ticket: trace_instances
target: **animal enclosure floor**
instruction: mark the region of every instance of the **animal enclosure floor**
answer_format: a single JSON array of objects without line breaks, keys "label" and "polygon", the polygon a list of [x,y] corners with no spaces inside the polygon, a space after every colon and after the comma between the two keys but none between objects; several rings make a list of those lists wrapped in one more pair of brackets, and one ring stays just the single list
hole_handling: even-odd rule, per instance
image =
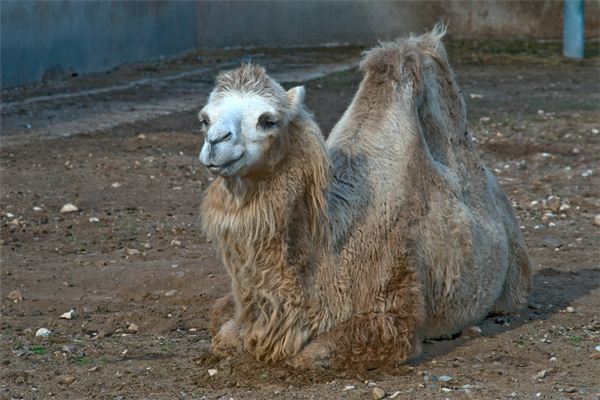
[{"label": "animal enclosure floor", "polygon": [[[58,85],[3,92],[3,101],[15,104],[2,108],[0,227],[1,275],[0,399],[267,399],[370,399],[373,384],[399,399],[593,399],[600,397],[600,310],[600,227],[594,225],[594,216],[600,212],[600,73],[597,62],[549,63],[537,57],[488,63],[451,55],[451,60],[468,105],[470,128],[480,154],[497,175],[516,208],[534,266],[534,287],[527,308],[517,314],[488,318],[481,322],[482,335],[425,343],[422,357],[396,368],[362,372],[296,371],[283,366],[266,366],[246,357],[221,360],[209,355],[208,312],[214,300],[228,290],[229,281],[212,244],[206,240],[200,226],[199,205],[210,178],[196,159],[202,143],[195,115],[209,93],[211,77],[226,60],[191,75],[156,85],[149,83],[105,92],[100,89],[146,78],[148,72],[138,68],[111,79],[97,76]],[[331,52],[325,76],[307,81],[306,101],[324,132],[328,132],[350,102],[362,75],[354,67],[359,49],[313,49],[316,58]],[[285,61],[301,67],[305,77],[319,76],[306,58],[274,54],[257,57],[289,78]],[[188,71],[206,66],[173,64],[153,71],[152,79]],[[92,95],[64,96],[27,102],[30,98],[92,90]],[[74,203],[80,211],[61,215],[60,210],[65,203]],[[39,327],[51,330],[48,338],[34,337]],[[72,320],[59,317],[74,308]],[[174,100],[163,108],[164,98]]]}]

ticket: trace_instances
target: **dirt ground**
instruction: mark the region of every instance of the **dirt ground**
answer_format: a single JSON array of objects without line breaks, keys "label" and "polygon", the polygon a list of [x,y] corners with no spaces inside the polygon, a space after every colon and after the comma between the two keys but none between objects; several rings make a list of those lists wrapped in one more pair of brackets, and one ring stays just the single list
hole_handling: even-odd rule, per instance
[{"label": "dirt ground", "polygon": [[[509,46],[483,49],[451,44],[451,59],[468,104],[470,128],[482,157],[497,174],[518,213],[534,265],[534,286],[528,307],[518,314],[482,320],[482,334],[425,343],[423,356],[397,368],[361,372],[297,371],[279,365],[267,366],[248,358],[218,359],[209,354],[208,312],[214,300],[228,290],[228,277],[200,227],[199,204],[211,178],[196,159],[202,142],[195,115],[205,100],[215,71],[248,56],[238,53],[189,56],[179,60],[125,68],[116,71],[3,91],[2,115],[0,224],[1,278],[0,399],[292,399],[370,399],[374,385],[399,399],[600,399],[600,318],[600,227],[594,225],[594,215],[600,213],[600,64],[597,57],[581,62],[563,62],[551,46],[526,47],[517,50]],[[324,132],[328,132],[347,106],[361,78],[354,67],[360,48],[298,50],[253,54],[254,59],[271,67],[285,83],[306,80],[307,102]],[[78,212],[59,213],[65,202],[77,205]],[[41,327],[52,331],[46,339],[35,335]],[[74,308],[72,320],[59,317]]]}]

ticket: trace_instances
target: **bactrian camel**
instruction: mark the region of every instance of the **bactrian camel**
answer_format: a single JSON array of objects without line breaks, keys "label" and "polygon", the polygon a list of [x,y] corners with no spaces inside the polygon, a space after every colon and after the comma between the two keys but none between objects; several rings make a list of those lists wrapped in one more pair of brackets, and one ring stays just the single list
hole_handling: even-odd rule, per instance
[{"label": "bactrian camel", "polygon": [[525,303],[531,280],[528,253],[509,200],[489,169],[479,159],[467,129],[466,107],[441,41],[445,29],[436,27],[432,32],[382,44],[366,52],[360,66],[365,76],[352,102],[326,141],[304,103],[304,87],[294,87],[287,92],[258,65],[248,64],[219,75],[208,102],[199,115],[206,136],[199,159],[216,177],[207,190],[202,207],[204,229],[217,246],[231,281],[231,293],[216,303],[211,329],[213,352],[227,354],[242,350],[265,362],[283,361],[299,367],[375,366],[401,362],[418,353],[422,339],[449,336],[495,312],[508,312]]}]

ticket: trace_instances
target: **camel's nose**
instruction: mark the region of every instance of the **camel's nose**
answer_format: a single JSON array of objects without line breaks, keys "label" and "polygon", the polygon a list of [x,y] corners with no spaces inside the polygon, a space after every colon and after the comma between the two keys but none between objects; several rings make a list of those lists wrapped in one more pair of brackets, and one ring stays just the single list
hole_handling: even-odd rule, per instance
[{"label": "camel's nose", "polygon": [[232,135],[232,131],[225,131],[227,132],[219,133],[219,135],[215,137],[207,137],[207,142],[212,146],[216,145],[217,144],[231,139]]}]

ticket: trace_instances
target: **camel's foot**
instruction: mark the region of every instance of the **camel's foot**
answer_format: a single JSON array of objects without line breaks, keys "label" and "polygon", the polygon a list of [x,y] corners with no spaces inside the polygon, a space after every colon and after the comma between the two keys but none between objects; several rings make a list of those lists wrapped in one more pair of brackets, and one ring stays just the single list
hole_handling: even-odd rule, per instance
[{"label": "camel's foot", "polygon": [[211,352],[216,355],[221,357],[225,357],[233,355],[241,351],[242,349],[242,343],[237,326],[233,320],[230,320],[222,326],[218,333],[213,337],[211,347]]}]

